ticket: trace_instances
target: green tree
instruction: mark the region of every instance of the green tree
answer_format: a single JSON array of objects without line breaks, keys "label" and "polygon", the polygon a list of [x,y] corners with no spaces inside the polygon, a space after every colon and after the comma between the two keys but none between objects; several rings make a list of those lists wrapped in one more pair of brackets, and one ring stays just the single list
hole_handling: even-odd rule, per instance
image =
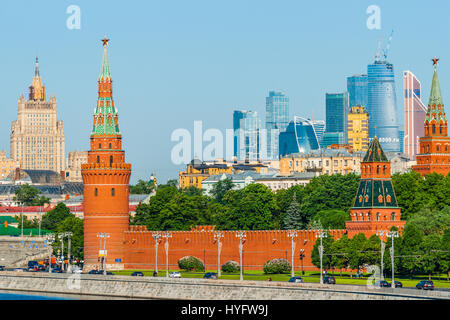
[{"label": "green tree", "polygon": [[302,219],[300,209],[300,205],[297,201],[296,198],[296,194],[294,193],[291,204],[288,208],[286,212],[286,214],[283,221],[283,229],[300,229],[304,227],[302,221]]},{"label": "green tree", "polygon": [[349,264],[349,260],[348,253],[350,245],[351,240],[349,239],[347,234],[344,234],[341,238],[334,242],[329,250],[334,254],[331,257],[331,266],[334,268],[338,268],[340,271],[341,278],[342,276],[342,269],[348,268]]},{"label": "green tree", "polygon": [[56,231],[59,224],[67,218],[69,217],[73,217],[74,216],[70,211],[70,209],[64,204],[65,203],[59,202],[55,208],[49,211],[42,216],[42,220],[41,225],[42,229],[53,231]]},{"label": "green tree", "polygon": [[41,192],[40,190],[27,184],[24,184],[17,188],[15,192],[15,196],[13,198],[14,201],[22,205],[29,206],[41,206],[45,204],[45,203],[49,203],[49,198],[47,198],[43,196],[39,196]]},{"label": "green tree", "polygon": [[203,190],[198,188],[195,186],[188,186],[190,187],[181,190],[181,192],[189,196],[199,196],[203,194]]},{"label": "green tree", "polygon": [[214,184],[210,192],[211,195],[213,199],[217,202],[223,204],[223,199],[226,193],[234,187],[234,185],[231,179],[230,178],[226,178],[226,179],[221,180]]},{"label": "green tree", "polygon": [[[84,253],[83,246],[84,248],[84,239],[83,224],[83,220],[73,215],[67,217],[58,224],[56,230],[55,244],[58,244],[53,246],[55,251],[59,247],[61,247],[61,241],[58,236],[60,234],[66,232],[72,232],[71,241],[71,254],[73,258],[83,259]],[[64,256],[68,256],[68,240],[66,236],[64,239]]]},{"label": "green tree", "polygon": [[237,230],[270,230],[273,226],[273,213],[275,213],[279,210],[276,203],[274,195],[269,188],[261,184],[251,184],[240,190],[231,190],[227,192],[223,200],[225,205],[229,207],[226,216],[222,217],[222,224],[218,226],[220,229]]},{"label": "green tree", "polygon": [[303,197],[301,205],[301,210],[303,214],[305,225],[313,218],[316,213],[325,210],[336,209],[346,211],[352,206],[360,180],[359,176],[352,173],[345,175],[338,174],[328,175],[323,175],[312,179],[309,184],[307,184],[303,190],[304,197]]},{"label": "green tree", "polygon": [[136,185],[130,185],[129,190],[130,194],[150,194],[155,188],[154,180],[146,181],[139,179]]},{"label": "green tree", "polygon": [[[327,270],[331,269],[332,265],[332,260],[333,254],[332,250],[334,241],[334,239],[329,233],[325,233],[328,235],[326,237],[322,238],[323,252],[322,259],[322,265],[323,269]],[[317,238],[313,247],[313,249],[311,253],[311,261],[316,267],[320,268],[320,254],[319,252],[320,240],[321,239]]]},{"label": "green tree", "polygon": [[366,263],[366,253],[364,249],[367,247],[367,238],[363,233],[359,233],[350,240],[350,244],[347,249],[348,249],[347,254],[349,258],[349,267],[352,269],[356,269],[358,273],[359,271]]},{"label": "green tree", "polygon": [[331,209],[329,210],[324,210],[317,213],[312,219],[314,221],[320,221],[324,228],[329,229],[345,229],[345,222],[350,220],[350,216],[348,212],[342,210],[336,209]]}]

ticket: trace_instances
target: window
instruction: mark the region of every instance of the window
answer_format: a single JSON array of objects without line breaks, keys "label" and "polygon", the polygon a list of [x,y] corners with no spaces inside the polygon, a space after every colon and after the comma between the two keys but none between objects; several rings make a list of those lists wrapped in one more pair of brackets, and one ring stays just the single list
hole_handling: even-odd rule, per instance
[{"label": "window", "polygon": [[110,164],[114,163],[113,162],[113,157],[111,154],[110,159]]},{"label": "window", "polygon": [[97,157],[97,163],[101,162],[100,161],[100,157],[98,155]]},{"label": "window", "polygon": [[115,188],[112,188],[111,191],[111,195],[114,196],[115,196]]},{"label": "window", "polygon": [[101,143],[100,144],[99,142],[98,149],[101,149]]},{"label": "window", "polygon": [[96,187],[94,191],[95,196],[98,196],[98,190]]},{"label": "window", "polygon": [[112,149],[112,146],[110,142],[109,145],[109,149]]},{"label": "window", "polygon": [[391,219],[392,221],[395,220],[395,214],[393,211],[391,214]]},{"label": "window", "polygon": [[377,212],[376,217],[376,221],[379,221],[380,219],[380,214],[381,213]]}]

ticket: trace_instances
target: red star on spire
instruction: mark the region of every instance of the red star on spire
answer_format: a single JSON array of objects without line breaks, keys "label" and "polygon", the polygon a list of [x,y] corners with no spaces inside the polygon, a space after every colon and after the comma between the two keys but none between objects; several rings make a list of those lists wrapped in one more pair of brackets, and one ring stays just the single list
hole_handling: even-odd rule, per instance
[{"label": "red star on spire", "polygon": [[107,39],[105,35],[105,38],[101,40],[103,42],[103,46],[107,46],[109,41],[111,40],[109,39]]},{"label": "red star on spire", "polygon": [[435,67],[435,71],[439,60],[438,58],[434,57],[434,59],[432,59],[433,63],[433,66]]}]

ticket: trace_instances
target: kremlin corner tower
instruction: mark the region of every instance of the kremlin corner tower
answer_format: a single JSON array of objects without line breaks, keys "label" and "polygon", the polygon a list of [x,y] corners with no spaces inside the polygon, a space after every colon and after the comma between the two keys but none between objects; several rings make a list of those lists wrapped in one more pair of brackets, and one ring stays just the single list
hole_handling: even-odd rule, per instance
[{"label": "kremlin corner tower", "polygon": [[[98,99],[93,118],[93,127],[90,137],[90,149],[88,153],[88,162],[81,167],[84,186],[84,260],[86,269],[92,269],[98,265],[100,256],[100,250],[106,249],[106,261],[107,269],[123,269],[124,263],[124,232],[129,229],[129,183],[131,172],[131,164],[125,163],[125,153],[122,149],[122,139],[118,123],[118,112],[115,107],[112,95],[112,81],[108,59],[107,48],[109,39],[104,38],[103,43],[104,50],[101,71],[98,81]],[[99,233],[105,233],[109,235],[106,241],[106,248],[100,246]]]}]

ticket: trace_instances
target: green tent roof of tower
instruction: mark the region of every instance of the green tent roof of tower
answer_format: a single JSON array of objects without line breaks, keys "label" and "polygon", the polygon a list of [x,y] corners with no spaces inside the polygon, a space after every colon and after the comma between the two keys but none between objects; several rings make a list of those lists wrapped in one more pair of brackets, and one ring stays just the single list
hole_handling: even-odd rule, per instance
[{"label": "green tent roof of tower", "polygon": [[376,136],[373,139],[363,160],[363,162],[389,162]]},{"label": "green tent roof of tower", "polygon": [[[427,113],[425,119],[425,121],[431,122],[434,118],[437,122],[442,121],[446,122],[447,120],[444,110],[444,106],[442,97],[441,93],[439,80],[436,69],[434,71],[431,88],[430,96],[429,100]],[[440,104],[441,110],[437,109]]]}]

